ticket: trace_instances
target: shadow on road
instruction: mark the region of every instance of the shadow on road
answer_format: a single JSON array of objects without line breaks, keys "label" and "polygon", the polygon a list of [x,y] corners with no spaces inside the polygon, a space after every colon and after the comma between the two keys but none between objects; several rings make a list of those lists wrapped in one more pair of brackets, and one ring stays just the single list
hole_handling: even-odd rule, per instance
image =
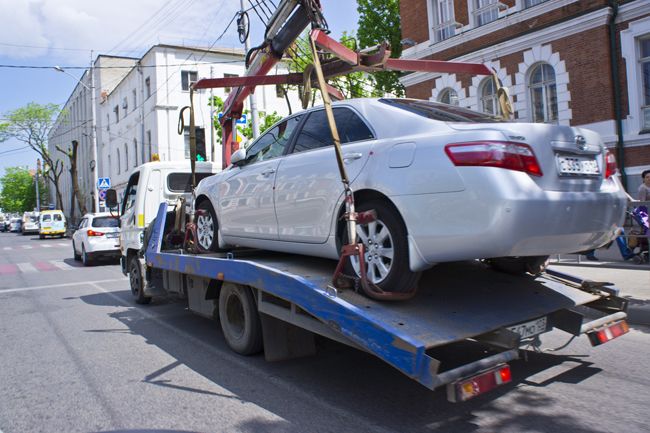
[{"label": "shadow on road", "polygon": [[[331,431],[332,427],[310,425],[311,416],[306,416],[298,409],[304,405],[313,411],[325,411],[341,423],[358,421],[357,416],[366,419],[369,425],[354,425],[354,431],[375,431],[379,430],[410,431],[469,432],[477,430],[508,432],[529,431],[587,433],[601,432],[580,418],[557,413],[557,403],[541,390],[555,383],[579,383],[601,371],[578,357],[526,351],[527,361],[519,360],[511,363],[513,382],[467,403],[455,404],[447,402],[444,388],[432,392],[371,355],[323,338],[317,338],[318,355],[314,357],[272,363],[264,361],[263,356],[244,357],[234,354],[226,345],[217,322],[199,317],[189,312],[182,301],[155,299],[151,306],[135,307],[128,289],[109,293],[101,293],[80,297],[90,305],[125,307],[108,315],[127,327],[127,333],[138,335],[175,359],[162,369],[158,366],[142,378],[143,382],[180,391],[222,396],[212,390],[187,387],[180,381],[169,380],[165,374],[179,366],[185,366],[217,385],[226,389],[241,401],[255,404],[282,418],[281,422],[253,419],[240,424],[237,430],[247,432],[277,432]],[[555,376],[537,377],[546,370],[564,365],[572,366]],[[105,329],[86,332],[125,332],[125,330]]]}]

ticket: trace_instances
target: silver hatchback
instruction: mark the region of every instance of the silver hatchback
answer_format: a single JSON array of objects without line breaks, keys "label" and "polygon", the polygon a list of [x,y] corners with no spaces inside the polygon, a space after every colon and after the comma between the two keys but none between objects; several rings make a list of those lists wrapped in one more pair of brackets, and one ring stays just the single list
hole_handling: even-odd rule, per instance
[{"label": "silver hatchback", "polygon": [[[360,228],[358,237],[367,246],[368,278],[385,291],[409,291],[421,271],[440,262],[490,258],[494,264],[515,263],[518,268],[534,272],[548,255],[596,248],[610,241],[624,217],[626,196],[616,176],[616,163],[597,133],[584,129],[558,125],[506,122],[458,107],[421,100],[383,98],[350,100],[334,103],[334,113],[341,138],[344,161],[359,210],[376,209],[379,219]],[[205,210],[197,220],[200,246],[207,249],[241,246],[337,259],[341,245],[346,242],[346,228],[340,219],[343,212],[343,192],[328,124],[322,107],[295,114],[274,125],[249,146],[234,153],[229,168],[200,182],[197,188],[195,208]],[[353,259],[348,271],[358,273],[358,266]]]}]

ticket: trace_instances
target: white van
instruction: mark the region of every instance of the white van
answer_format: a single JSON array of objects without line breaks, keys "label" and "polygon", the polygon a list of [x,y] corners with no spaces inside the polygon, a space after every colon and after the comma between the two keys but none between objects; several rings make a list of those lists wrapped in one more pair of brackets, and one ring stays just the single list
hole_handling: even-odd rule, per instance
[{"label": "white van", "polygon": [[[132,284],[140,285],[142,281],[142,264],[139,252],[143,246],[144,228],[156,217],[160,203],[166,201],[170,204],[174,204],[179,197],[183,196],[189,201],[191,197],[191,169],[189,161],[179,162],[161,162],[157,161],[143,164],[135,169],[130,176],[121,202],[119,206],[120,226],[120,243],[122,272],[126,275],[134,272],[130,279]],[[196,184],[202,179],[217,172],[217,165],[209,162],[196,162]]]}]

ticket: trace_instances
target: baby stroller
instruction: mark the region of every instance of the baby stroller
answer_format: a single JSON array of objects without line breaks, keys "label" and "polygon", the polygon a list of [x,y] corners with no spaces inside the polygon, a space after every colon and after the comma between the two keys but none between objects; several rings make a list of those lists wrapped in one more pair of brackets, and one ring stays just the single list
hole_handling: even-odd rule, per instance
[{"label": "baby stroller", "polygon": [[628,213],[632,220],[639,227],[633,226],[628,236],[619,236],[616,240],[622,255],[625,260],[632,259],[637,263],[649,262],[648,253],[649,237],[649,225],[648,208],[645,206],[640,206]]}]

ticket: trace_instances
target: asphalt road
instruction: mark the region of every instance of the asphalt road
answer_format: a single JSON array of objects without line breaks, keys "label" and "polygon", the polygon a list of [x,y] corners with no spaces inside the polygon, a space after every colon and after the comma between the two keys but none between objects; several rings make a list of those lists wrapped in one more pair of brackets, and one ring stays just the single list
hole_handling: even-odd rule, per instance
[{"label": "asphalt road", "polygon": [[[268,364],[262,356],[240,357],[227,348],[216,322],[192,315],[179,300],[157,300],[145,308],[133,304],[127,282],[114,262],[85,268],[73,261],[70,240],[42,240],[0,232],[0,433],[42,432],[400,432],[648,432],[650,419],[650,328],[635,324],[628,335],[593,349],[583,336],[565,349],[551,353],[528,353],[527,360],[512,361],[513,383],[464,404],[448,403],[443,389],[432,392],[372,356],[324,339],[318,341],[318,356]],[[543,337],[544,348],[558,347],[568,340],[566,334],[555,332]],[[650,297],[640,285],[635,297]]]}]

